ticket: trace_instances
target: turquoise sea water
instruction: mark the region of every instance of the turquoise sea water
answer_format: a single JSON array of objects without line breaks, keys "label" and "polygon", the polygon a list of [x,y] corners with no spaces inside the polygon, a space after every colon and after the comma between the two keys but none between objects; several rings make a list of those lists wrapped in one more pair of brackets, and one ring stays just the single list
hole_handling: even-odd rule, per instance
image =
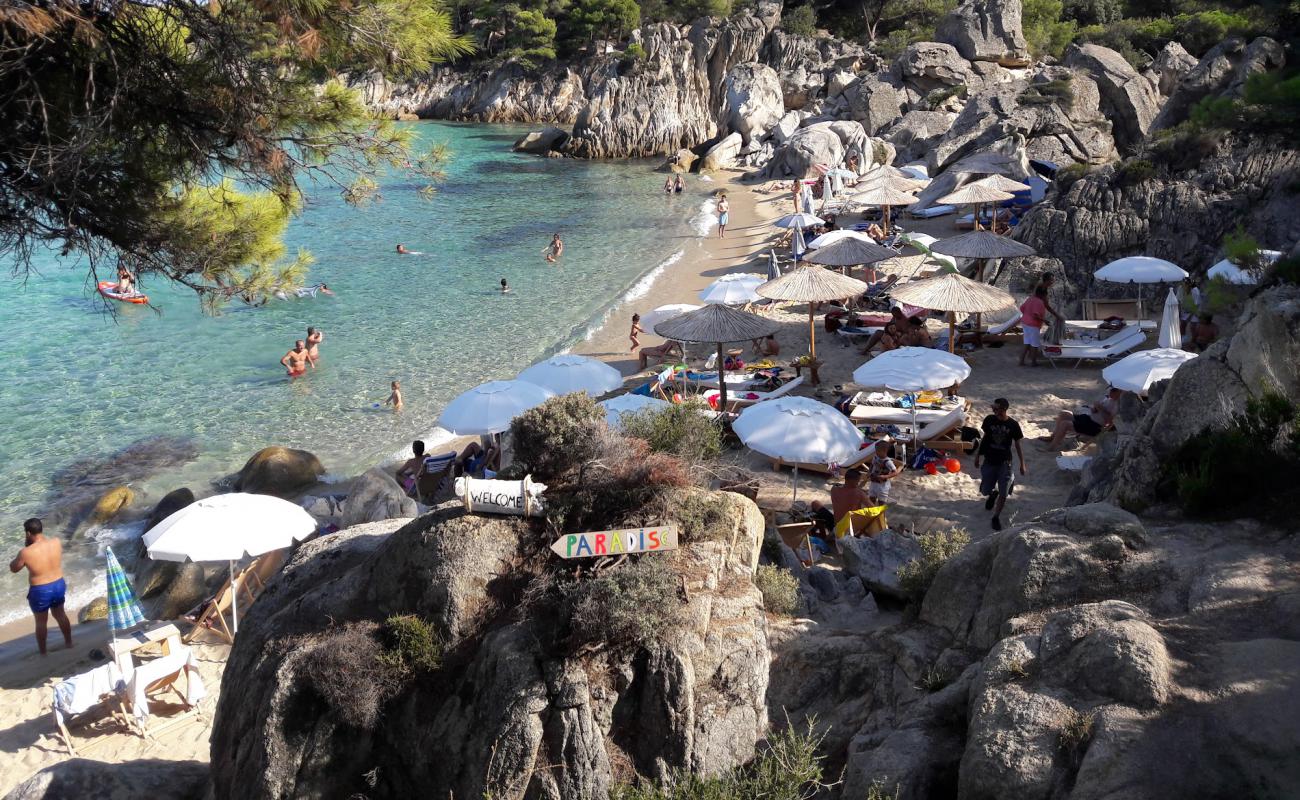
[{"label": "turquoise sea water", "polygon": [[[161,311],[118,303],[111,317],[77,264],[42,259],[40,276],[27,281],[0,275],[0,407],[8,411],[0,432],[0,535],[10,551],[22,545],[21,519],[45,514],[62,492],[51,484],[59,471],[85,466],[108,482],[140,461],[138,452],[109,469],[95,466],[124,448],[156,436],[182,437],[187,443],[165,442],[152,454],[165,461],[193,446],[194,459],[133,480],[150,504],[177,485],[196,486],[237,469],[252,452],[273,443],[317,452],[331,475],[348,476],[407,447],[411,438],[433,435],[438,412],[453,396],[482,380],[513,377],[521,368],[578,340],[650,272],[695,243],[693,224],[708,186],[692,183],[683,196],[665,198],[649,163],[599,163],[515,155],[508,148],[525,128],[418,123],[421,137],[450,144],[452,156],[447,179],[432,202],[419,197],[419,185],[396,177],[383,186],[383,201],[361,208],[346,205],[334,187],[308,191],[306,211],[290,225],[288,245],[310,249],[317,259],[308,283],[326,282],[338,296],[276,301],[256,310],[234,304],[219,316],[204,316],[192,293],[146,280],[143,288]],[[81,531],[69,544],[69,584],[78,600],[103,593],[90,579],[105,540],[139,535],[136,529]],[[321,368],[290,382],[277,361],[310,324],[325,331]],[[25,614],[24,577],[11,575],[0,598],[0,621]],[[386,397],[391,379],[401,380],[407,409],[400,416],[371,408]],[[545,264],[541,253],[557,230],[566,241],[560,265]],[[397,242],[424,255],[395,254]],[[497,291],[502,276],[512,285],[510,295]]]}]

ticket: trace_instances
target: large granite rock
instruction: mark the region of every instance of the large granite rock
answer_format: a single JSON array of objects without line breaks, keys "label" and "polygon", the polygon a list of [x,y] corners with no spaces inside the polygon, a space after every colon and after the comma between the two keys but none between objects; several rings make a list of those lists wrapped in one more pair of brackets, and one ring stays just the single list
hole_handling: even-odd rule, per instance
[{"label": "large granite rock", "polygon": [[[1151,124],[1151,130],[1164,130],[1187,120],[1193,106],[1206,97],[1215,95],[1238,96],[1243,91],[1246,81],[1251,75],[1280,68],[1286,61],[1284,47],[1269,37],[1259,37],[1248,44],[1240,38],[1232,37],[1218,44],[1209,51],[1192,68],[1183,68],[1182,59],[1177,62],[1181,70],[1177,75],[1172,91],[1164,92],[1169,98]],[[1160,86],[1164,89],[1165,81],[1162,73]]]},{"label": "large granite rock", "polygon": [[1117,144],[1123,149],[1131,151],[1141,144],[1160,110],[1163,99],[1151,82],[1138,73],[1119,53],[1096,44],[1070,45],[1066,54],[1065,63],[1086,73],[1096,82],[1100,92],[1102,109],[1114,123],[1114,134]]},{"label": "large granite rock", "polygon": [[763,175],[769,178],[803,178],[812,172],[814,164],[840,165],[845,157],[845,149],[842,139],[831,127],[831,123],[817,123],[798,130],[780,147],[776,150],[772,159],[764,170]]},{"label": "large granite rock", "polygon": [[847,100],[850,118],[860,123],[869,135],[876,135],[899,119],[901,115],[902,101],[896,88],[892,85],[875,76],[868,75],[857,79],[846,87],[844,95]]},{"label": "large granite rock", "polygon": [[4,800],[126,800],[144,797],[165,797],[177,800],[201,800],[205,795],[208,767],[204,762],[150,759],[113,763],[80,758],[73,758],[43,769],[14,788],[4,796]]},{"label": "large granite rock", "polygon": [[921,547],[915,539],[893,531],[887,530],[873,537],[845,537],[840,543],[846,571],[858,577],[867,589],[877,594],[901,598],[906,597],[899,580],[898,569],[909,562],[921,558]]},{"label": "large granite rock", "polygon": [[[214,795],[259,798],[316,795],[420,796],[601,797],[609,791],[616,766],[664,780],[676,769],[711,774],[749,760],[766,727],[769,659],[761,597],[751,580],[761,541],[762,518],[754,504],[736,495],[709,495],[723,504],[724,520],[711,528],[709,540],[690,544],[673,556],[682,592],[663,601],[680,605],[677,624],[663,627],[655,644],[572,652],[537,608],[517,614],[520,598],[533,574],[510,565],[546,558],[535,551],[544,532],[517,518],[475,517],[452,505],[396,529],[393,522],[362,526],[302,545],[277,582],[245,616],[227,668],[241,676],[242,692],[222,694],[212,732],[212,770]],[[416,613],[432,624],[448,655],[438,674],[409,684],[386,702],[373,729],[361,736],[343,724],[307,684],[306,655],[332,627],[400,613]]]},{"label": "large granite rock", "polygon": [[1178,42],[1172,41],[1166,44],[1147,67],[1143,70],[1143,74],[1163,97],[1169,98],[1185,75],[1198,65],[1198,60],[1192,56]]},{"label": "large granite rock", "polygon": [[969,63],[951,45],[937,42],[921,42],[909,45],[893,64],[892,75],[895,80],[903,82],[923,96],[937,89],[960,86],[969,83],[973,77]]},{"label": "large granite rock", "polygon": [[144,531],[146,533],[173,513],[195,502],[196,496],[190,488],[183,487],[171,491],[164,495],[154,507],[146,521]]},{"label": "large granite rock", "polygon": [[569,131],[553,126],[549,126],[541,130],[529,132],[515,142],[513,149],[518,152],[543,155],[555,151],[560,151],[569,139]]},{"label": "large granite rock", "polygon": [[740,133],[734,132],[729,134],[709,148],[701,159],[699,169],[699,173],[709,173],[734,166],[743,148],[742,137]]},{"label": "large granite rock", "polygon": [[95,502],[90,514],[89,521],[94,524],[105,524],[116,519],[134,503],[135,497],[135,492],[127,486],[118,486],[103,493]]},{"label": "large granite rock", "polygon": [[722,133],[738,133],[744,145],[762,135],[780,119],[784,111],[780,81],[775,70],[763,64],[755,63],[743,63],[732,67],[727,73],[723,84],[722,107],[719,113],[719,126]]},{"label": "large granite rock", "polygon": [[314,484],[326,470],[315,455],[307,451],[277,446],[261,449],[250,458],[236,476],[234,487],[236,491],[271,495],[286,499]]},{"label": "large granite rock", "polygon": [[343,508],[343,527],[392,519],[408,519],[417,516],[416,502],[406,494],[390,473],[378,468],[372,468],[351,482]]},{"label": "large granite rock", "polygon": [[1029,60],[1028,48],[1021,27],[1021,0],[964,0],[956,8],[940,20],[935,29],[935,41],[953,46],[962,57],[969,61],[990,61],[1009,66],[1025,66]]},{"label": "large granite rock", "polygon": [[150,592],[154,597],[146,608],[146,616],[151,619],[164,620],[173,620],[178,619],[210,597],[203,567],[195,562],[175,563],[159,562],[168,566],[150,574],[158,576],[162,588],[158,593]]},{"label": "large granite rock", "polygon": [[899,157],[905,164],[925,158],[934,147],[950,130],[957,115],[949,112],[910,110],[881,134],[884,139],[896,148]]}]

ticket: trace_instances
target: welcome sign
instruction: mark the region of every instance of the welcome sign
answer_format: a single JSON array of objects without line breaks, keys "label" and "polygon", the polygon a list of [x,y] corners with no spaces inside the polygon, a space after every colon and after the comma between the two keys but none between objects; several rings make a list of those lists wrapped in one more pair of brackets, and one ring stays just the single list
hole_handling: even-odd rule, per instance
[{"label": "welcome sign", "polygon": [[661,551],[678,549],[678,533],[674,524],[655,527],[624,529],[568,534],[553,543],[550,549],[564,559],[607,556]]},{"label": "welcome sign", "polygon": [[547,488],[546,484],[533,483],[529,475],[520,481],[486,480],[463,477],[455,479],[454,494],[461,499],[468,512],[528,516],[538,516],[545,512],[543,494]]}]

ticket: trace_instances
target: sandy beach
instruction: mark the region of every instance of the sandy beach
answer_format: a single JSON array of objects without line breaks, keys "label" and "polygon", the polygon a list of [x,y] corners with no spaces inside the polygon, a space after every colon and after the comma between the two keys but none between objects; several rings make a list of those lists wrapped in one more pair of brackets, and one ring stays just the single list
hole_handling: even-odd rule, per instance
[{"label": "sandy beach", "polygon": [[[669,303],[699,303],[697,293],[719,276],[731,272],[766,272],[766,251],[776,241],[771,220],[791,210],[787,192],[738,185],[735,175],[717,176],[712,184],[692,182],[702,203],[710,192],[725,188],[729,195],[732,222],[724,239],[714,236],[686,241],[684,256],[658,276],[645,295],[612,310],[603,327],[571,349],[609,361],[627,376],[629,387],[643,382],[627,340],[631,315]],[[1051,421],[1059,411],[1096,398],[1105,388],[1097,368],[1018,367],[1019,343],[1009,343],[1002,347],[979,349],[969,356],[973,372],[961,391],[973,404],[967,423],[977,426],[995,397],[1005,397],[1024,428],[1028,475],[1020,479],[1002,518],[1009,526],[1062,503],[1074,482],[1074,474],[1057,470],[1054,454],[1041,451],[1033,438],[1050,432]],[[91,651],[103,647],[108,635],[104,622],[74,626],[75,647],[62,651],[57,629],[52,631],[50,656],[37,656],[29,618],[0,628],[0,795],[42,768],[66,758],[49,710],[51,688],[58,679],[94,667]],[[977,538],[991,531],[969,457],[963,457],[960,473],[930,475],[909,471],[895,481],[891,522],[921,531],[961,525]],[[86,757],[111,762],[148,758],[207,761],[211,717],[228,648],[222,644],[197,646],[201,674],[209,689],[203,716],[192,718],[152,742],[123,732],[77,731],[80,745],[92,743]],[[831,386],[845,382],[865,357],[824,332],[818,320],[818,354],[824,361],[821,387],[802,386],[796,393],[832,400]],[[789,504],[790,472],[774,472],[763,459],[745,450],[728,454],[730,461],[751,471],[762,482],[759,504],[770,509]],[[806,305],[784,304],[771,314],[783,324],[777,336],[784,361],[807,352]],[[800,500],[826,499],[833,483],[820,476],[800,475]],[[904,227],[942,237],[957,233],[950,217],[927,221],[903,220]],[[647,332],[641,343],[654,345],[661,340]]]}]

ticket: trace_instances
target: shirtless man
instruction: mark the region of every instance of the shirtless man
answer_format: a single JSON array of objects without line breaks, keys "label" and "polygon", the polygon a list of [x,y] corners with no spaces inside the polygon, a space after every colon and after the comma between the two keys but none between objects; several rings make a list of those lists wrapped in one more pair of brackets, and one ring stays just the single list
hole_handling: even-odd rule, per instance
[{"label": "shirtless man", "polygon": [[842,519],[851,512],[874,505],[867,493],[860,486],[862,471],[856,468],[852,468],[846,471],[843,485],[830,489],[830,494],[835,522],[837,526]]},{"label": "shirtless man", "polygon": [[314,366],[319,360],[319,346],[323,340],[323,332],[313,327],[308,327],[305,341],[308,357]]},{"label": "shirtless man", "polygon": [[279,362],[285,367],[289,378],[298,377],[304,375],[309,364],[314,370],[315,366],[308,353],[303,340],[296,340],[294,348],[285,354]]},{"label": "shirtless man", "polygon": [[908,323],[907,318],[901,308],[895,307],[890,309],[891,319],[881,330],[872,334],[866,345],[860,352],[864,355],[868,354],[879,344],[883,344],[885,350],[894,349],[897,345],[897,341],[901,340]]},{"label": "shirtless man", "polygon": [[29,590],[27,598],[35,620],[35,633],[40,654],[46,656],[46,648],[48,614],[53,614],[63,636],[66,648],[72,648],[71,624],[64,608],[66,589],[61,567],[62,544],[58,538],[47,539],[43,534],[43,526],[40,518],[30,518],[24,522],[25,546],[9,565],[12,573],[16,573],[25,568],[29,571]]}]

